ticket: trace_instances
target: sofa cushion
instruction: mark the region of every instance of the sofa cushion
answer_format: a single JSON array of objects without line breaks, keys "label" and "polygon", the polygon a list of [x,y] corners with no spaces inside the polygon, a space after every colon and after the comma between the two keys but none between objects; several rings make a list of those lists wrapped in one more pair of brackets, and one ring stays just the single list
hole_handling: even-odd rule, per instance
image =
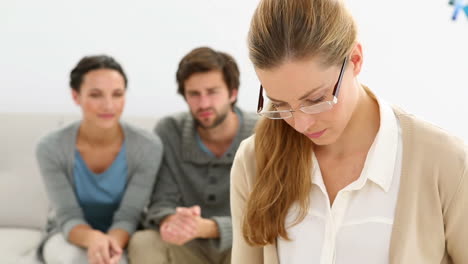
[{"label": "sofa cushion", "polygon": [[31,174],[32,172],[26,168],[19,168],[14,171],[0,171],[0,207],[2,211],[0,215],[0,228],[5,227],[22,227],[29,228],[42,229],[46,226],[48,204],[42,181],[36,173],[33,177]]},{"label": "sofa cushion", "polygon": [[0,228],[0,263],[35,263],[36,257],[36,250],[41,240],[42,235],[40,231],[32,229],[8,228]]},{"label": "sofa cushion", "polygon": [[39,230],[45,228],[47,216],[48,204],[43,184],[38,174],[31,175],[31,169],[19,167],[14,171],[2,171],[0,167],[0,207],[2,211],[0,215],[0,228],[5,227],[30,228]]},{"label": "sofa cushion", "polygon": [[35,148],[38,141],[42,136],[61,125],[61,118],[51,115],[18,114],[8,113],[2,113],[0,116],[0,124],[4,124],[1,130],[0,147],[0,207],[3,211],[0,215],[0,227],[23,227],[43,229],[46,224],[48,205],[47,198],[36,160],[35,155]]}]

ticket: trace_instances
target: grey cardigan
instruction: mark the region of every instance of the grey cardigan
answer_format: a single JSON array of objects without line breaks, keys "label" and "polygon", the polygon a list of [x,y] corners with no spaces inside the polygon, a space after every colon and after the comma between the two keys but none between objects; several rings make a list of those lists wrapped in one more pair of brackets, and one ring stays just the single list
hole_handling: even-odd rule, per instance
[{"label": "grey cardigan", "polygon": [[181,113],[161,119],[155,127],[155,133],[159,135],[164,145],[164,157],[155,187],[146,219],[144,223],[146,228],[159,228],[159,224],[166,216],[175,213],[175,208],[179,206],[189,207],[195,205],[200,205],[203,217],[212,219],[217,223],[220,235],[219,239],[202,240],[204,244],[218,251],[222,251],[232,247],[232,228],[230,210],[229,190],[230,180],[230,172],[234,157],[241,141],[252,135],[257,119],[257,115],[253,113],[246,113],[236,107],[236,112],[240,115],[242,122],[230,148],[222,157],[218,158],[209,155],[201,149],[196,139],[196,127],[192,116],[188,113]]},{"label": "grey cardigan", "polygon": [[[42,138],[37,146],[36,154],[40,170],[52,208],[52,214],[49,218],[47,230],[48,235],[43,242],[53,233],[62,232],[67,239],[73,227],[79,224],[87,224],[80,206],[76,198],[74,186],[73,173],[77,133],[81,122],[75,122]],[[131,234],[135,231],[141,217],[144,208],[148,202],[162,158],[163,147],[160,139],[154,134],[121,122],[125,137],[128,171],[126,189],[119,208],[115,213],[112,224],[109,230],[120,228]]]}]

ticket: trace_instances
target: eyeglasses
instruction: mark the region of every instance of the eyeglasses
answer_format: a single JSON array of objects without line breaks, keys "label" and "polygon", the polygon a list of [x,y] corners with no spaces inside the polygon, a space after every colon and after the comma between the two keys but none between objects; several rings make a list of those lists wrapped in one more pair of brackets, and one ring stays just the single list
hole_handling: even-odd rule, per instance
[{"label": "eyeglasses", "polygon": [[[337,100],[343,76],[347,63],[348,58],[346,57],[343,62],[338,79],[334,87],[332,96],[333,96],[332,100],[326,101],[311,105],[305,106],[300,107],[299,110],[304,113],[309,114],[316,114],[324,112],[330,110],[338,102]],[[257,112],[260,115],[270,119],[286,119],[292,117],[294,112],[297,111],[292,109],[286,110],[269,110],[263,111],[263,105],[264,101],[263,94],[263,88],[261,84],[260,86],[259,99],[258,103]]]}]

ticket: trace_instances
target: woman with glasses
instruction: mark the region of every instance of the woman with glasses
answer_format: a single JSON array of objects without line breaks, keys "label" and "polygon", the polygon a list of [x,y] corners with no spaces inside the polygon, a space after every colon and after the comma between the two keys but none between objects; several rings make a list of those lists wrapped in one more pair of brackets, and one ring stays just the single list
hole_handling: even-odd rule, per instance
[{"label": "woman with glasses", "polygon": [[40,249],[40,254],[47,263],[81,263],[106,264],[127,263],[124,251],[131,235],[135,231],[141,215],[149,199],[162,156],[162,143],[156,135],[130,125],[120,120],[125,104],[127,78],[120,64],[111,57],[103,55],[84,57],[70,73],[70,83],[73,100],[81,108],[83,115],[82,119],[48,135],[42,139],[37,148],[37,157],[40,169],[53,210],[53,215],[48,224],[48,235]]},{"label": "woman with glasses", "polygon": [[363,64],[363,50],[357,38],[355,22],[340,0],[261,0],[253,16],[248,39],[250,56],[261,84],[258,112],[263,118],[256,129],[256,134],[242,143],[236,155],[231,174],[231,205],[233,224],[233,236],[232,263],[262,263],[275,264],[324,263],[347,264],[351,263],[412,264],[468,263],[468,251],[464,248],[468,241],[468,205],[468,161],[467,148],[464,142],[384,101],[357,80]]}]

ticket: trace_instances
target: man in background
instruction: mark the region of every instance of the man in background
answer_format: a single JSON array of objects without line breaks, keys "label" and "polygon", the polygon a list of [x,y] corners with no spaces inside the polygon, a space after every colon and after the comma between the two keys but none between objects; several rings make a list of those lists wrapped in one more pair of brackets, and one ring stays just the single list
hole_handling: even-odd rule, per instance
[{"label": "man in background", "polygon": [[230,213],[229,187],[230,183],[230,171],[235,154],[241,141],[252,134],[256,121],[256,115],[246,113],[235,106],[239,89],[239,71],[235,61],[230,55],[204,47],[193,50],[180,61],[177,73],[178,93],[184,97],[190,111],[169,116],[160,120],[154,130],[161,137],[165,152],[147,215],[144,223],[147,230],[137,232],[130,241],[129,256],[132,263],[140,264],[185,263],[195,264],[218,263],[230,263],[230,254],[232,242],[232,229]]}]

